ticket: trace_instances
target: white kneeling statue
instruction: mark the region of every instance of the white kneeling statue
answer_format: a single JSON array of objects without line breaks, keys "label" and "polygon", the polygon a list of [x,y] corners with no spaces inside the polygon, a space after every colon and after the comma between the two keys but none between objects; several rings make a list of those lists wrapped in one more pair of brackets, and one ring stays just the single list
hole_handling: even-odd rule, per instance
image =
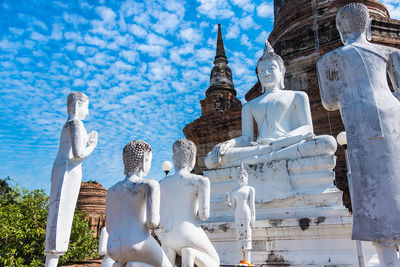
[{"label": "white kneeling statue", "polygon": [[227,191],[225,196],[226,204],[230,207],[235,208],[235,220],[236,236],[239,248],[243,255],[243,257],[239,265],[248,266],[253,266],[251,263],[252,235],[252,227],[254,226],[256,218],[255,213],[255,189],[248,185],[248,174],[242,164],[239,170],[238,181],[240,186],[234,189],[233,196],[233,204],[231,203],[229,194]]},{"label": "white kneeling statue", "polygon": [[142,266],[146,263],[158,267],[173,267],[157,242],[150,234],[150,229],[154,229],[158,227],[160,219],[160,188],[158,182],[144,179],[151,167],[152,154],[150,145],[143,141],[139,140],[128,142],[123,151],[123,159],[126,177],[123,181],[118,182],[107,191],[106,204],[106,223],[109,236],[107,244],[107,251],[109,255],[118,264],[112,266]]},{"label": "white kneeling statue", "polygon": [[[234,166],[239,166],[242,162],[246,164],[275,161],[334,154],[337,146],[335,139],[331,136],[314,136],[309,101],[306,93],[298,91],[283,90],[285,69],[282,58],[276,54],[267,41],[264,52],[257,65],[258,77],[264,93],[260,96],[246,103],[242,109],[242,136],[226,141],[215,146],[205,159],[205,164],[209,169],[213,169]],[[253,143],[254,131],[253,118],[256,122],[258,127],[257,140]]]},{"label": "white kneeling statue", "polygon": [[53,165],[51,181],[50,203],[46,228],[46,243],[45,247],[46,255],[46,261],[45,266],[50,267],[57,266],[59,257],[67,251],[69,242],[74,213],[77,200],[79,194],[82,177],[82,163],[92,152],[97,144],[97,132],[92,132],[88,135],[82,122],[89,113],[89,100],[87,95],[81,92],[70,92],[67,101],[67,106],[68,118],[61,132],[59,148],[58,153]]},{"label": "white kneeling statue", "polygon": [[[325,55],[318,60],[317,66],[320,89],[323,106],[329,110],[340,110],[342,119],[346,130],[351,169],[352,187],[353,227],[352,238],[358,240],[373,241],[377,248],[380,266],[400,266],[396,250],[396,246],[400,245],[400,169],[398,165],[400,158],[400,120],[398,116],[400,112],[400,103],[397,97],[400,90],[400,53],[397,49],[371,43],[367,40],[369,20],[369,12],[367,7],[360,3],[350,3],[337,12],[336,24],[344,45]],[[388,84],[387,73],[397,94],[392,94]]]},{"label": "white kneeling statue", "polygon": [[200,267],[219,267],[219,257],[215,249],[205,233],[198,223],[198,219],[205,220],[209,217],[210,209],[210,183],[207,177],[191,174],[190,171],[194,168],[196,156],[196,147],[193,142],[185,139],[179,139],[173,145],[173,157],[176,173],[167,177],[160,181],[161,193],[161,223],[162,233],[160,237],[163,249],[173,265],[175,262],[176,253],[182,256],[182,266],[191,267],[195,264]]}]

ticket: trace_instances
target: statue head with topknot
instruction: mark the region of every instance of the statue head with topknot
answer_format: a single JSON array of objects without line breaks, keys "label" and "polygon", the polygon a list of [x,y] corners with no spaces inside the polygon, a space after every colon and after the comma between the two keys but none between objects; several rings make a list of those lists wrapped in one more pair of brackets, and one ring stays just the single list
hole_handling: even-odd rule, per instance
[{"label": "statue head with topknot", "polygon": [[152,155],[152,151],[151,146],[147,143],[141,140],[135,140],[126,144],[123,150],[123,161],[125,170],[123,171],[127,175],[133,173],[139,173],[143,176],[146,176],[151,166]]},{"label": "statue head with topknot", "polygon": [[186,168],[189,172],[192,171],[195,165],[196,159],[196,154],[197,150],[196,146],[192,141],[185,139],[178,139],[173,145],[173,156],[174,164],[175,168],[177,171]]}]

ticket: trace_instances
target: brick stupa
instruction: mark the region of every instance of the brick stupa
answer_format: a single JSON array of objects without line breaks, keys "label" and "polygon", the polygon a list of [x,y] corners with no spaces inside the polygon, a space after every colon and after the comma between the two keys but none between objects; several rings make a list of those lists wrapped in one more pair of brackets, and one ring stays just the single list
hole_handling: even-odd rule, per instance
[{"label": "brick stupa", "polygon": [[228,61],[225,53],[220,24],[218,26],[218,32],[216,54],[214,62],[214,66],[211,71],[210,80],[210,85],[206,92],[206,98],[200,101],[202,113],[200,118],[185,126],[183,130],[186,138],[194,142],[197,147],[197,158],[194,173],[201,174],[206,168],[204,162],[204,158],[209,151],[217,144],[226,140],[241,136],[241,109],[242,105],[239,99],[236,98],[236,91],[233,83],[231,70],[228,65]]}]

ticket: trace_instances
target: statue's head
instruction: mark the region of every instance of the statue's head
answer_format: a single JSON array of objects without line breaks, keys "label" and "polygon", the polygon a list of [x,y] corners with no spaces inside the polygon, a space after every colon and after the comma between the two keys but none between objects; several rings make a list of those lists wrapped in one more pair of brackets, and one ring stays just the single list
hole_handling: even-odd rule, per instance
[{"label": "statue's head", "polygon": [[88,110],[89,103],[89,99],[87,95],[81,92],[76,91],[72,91],[68,96],[67,101],[67,111],[69,116],[74,115],[74,114],[81,120],[83,120],[89,113],[89,108]]},{"label": "statue's head", "polygon": [[238,183],[242,186],[246,186],[248,183],[248,174],[245,168],[244,167],[243,163],[241,163],[241,166],[237,169],[239,170],[238,175]]},{"label": "statue's head", "polygon": [[178,170],[186,168],[190,171],[194,169],[196,158],[196,153],[197,149],[195,144],[191,141],[186,139],[178,139],[173,145],[173,157],[175,169]]},{"label": "statue's head", "polygon": [[151,165],[152,155],[152,151],[151,146],[147,143],[141,140],[135,140],[126,144],[123,150],[123,160],[125,171],[123,172],[127,175],[134,172],[141,172],[143,176],[146,176],[150,169]]},{"label": "statue's head", "polygon": [[265,46],[263,54],[258,61],[256,70],[258,77],[263,89],[272,89],[278,85],[279,89],[284,89],[284,84],[285,68],[284,63],[281,57],[275,53],[273,48],[267,40]]},{"label": "statue's head", "polygon": [[361,3],[350,3],[341,8],[338,12],[336,18],[336,27],[340,34],[343,43],[347,44],[346,35],[365,33],[369,30],[370,22],[369,12],[367,7]]}]

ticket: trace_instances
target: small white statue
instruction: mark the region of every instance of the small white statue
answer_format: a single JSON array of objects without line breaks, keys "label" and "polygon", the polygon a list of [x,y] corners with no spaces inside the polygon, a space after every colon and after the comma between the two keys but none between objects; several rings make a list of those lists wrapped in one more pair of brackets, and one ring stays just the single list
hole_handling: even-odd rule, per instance
[{"label": "small white statue", "polygon": [[346,131],[348,149],[351,169],[352,188],[353,226],[352,239],[358,240],[371,241],[376,245],[381,267],[388,266],[400,266],[395,246],[400,244],[400,170],[399,166],[400,158],[400,102],[390,91],[387,79],[388,73],[395,91],[398,95],[400,82],[400,52],[396,49],[371,43],[367,39],[369,23],[369,12],[366,6],[360,3],[351,3],[339,10],[336,19],[337,28],[344,46],[326,54],[318,60],[317,65],[319,84],[323,106],[330,111],[340,109],[341,115]]},{"label": "small white statue", "polygon": [[158,227],[160,218],[160,190],[158,182],[144,179],[151,167],[152,154],[150,145],[143,141],[139,140],[135,140],[128,143],[123,150],[123,159],[126,177],[123,181],[118,182],[107,191],[106,202],[106,223],[109,236],[107,244],[107,251],[110,257],[118,263],[112,266],[142,266],[146,263],[156,267],[173,267],[157,242],[150,234],[150,229],[154,229]]},{"label": "small white statue", "polygon": [[[206,168],[213,169],[222,167],[239,166],[241,162],[248,164],[278,160],[295,159],[306,157],[335,154],[337,145],[335,139],[331,136],[314,136],[309,101],[306,93],[298,91],[283,90],[285,69],[283,59],[276,54],[270,44],[266,42],[264,52],[257,65],[258,77],[264,93],[260,96],[245,104],[242,109],[242,136],[226,141],[215,146],[205,159]],[[253,143],[254,135],[253,119],[257,123],[258,129],[257,140]]]},{"label": "small white statue", "polygon": [[251,264],[252,235],[252,228],[255,223],[255,189],[248,185],[248,176],[247,172],[242,164],[239,170],[238,182],[240,186],[234,190],[233,195],[233,206],[230,200],[230,197],[228,192],[225,193],[225,199],[227,206],[235,208],[235,219],[236,235],[239,247],[239,250],[243,253],[243,258],[240,262],[240,265],[247,266],[255,266]]},{"label": "small white statue", "polygon": [[182,256],[182,266],[187,267],[193,267],[195,263],[198,267],[219,267],[219,257],[215,249],[203,229],[199,226],[198,219],[205,220],[209,217],[210,207],[210,183],[207,177],[191,174],[190,171],[195,167],[196,149],[195,144],[191,141],[184,139],[179,139],[173,145],[173,158],[176,172],[172,176],[168,176],[160,181],[161,193],[161,219],[162,235],[160,238],[164,250],[173,265],[175,262],[176,253]]},{"label": "small white statue", "polygon": [[72,92],[68,95],[67,104],[68,119],[61,132],[59,148],[58,153],[53,165],[51,181],[50,203],[47,221],[46,232],[46,244],[45,248],[46,254],[46,261],[45,266],[50,267],[57,266],[59,257],[67,251],[68,247],[75,208],[80,188],[82,177],[82,162],[90,155],[97,145],[97,132],[93,131],[88,135],[82,122],[89,113],[89,100],[87,95],[81,92]]}]

